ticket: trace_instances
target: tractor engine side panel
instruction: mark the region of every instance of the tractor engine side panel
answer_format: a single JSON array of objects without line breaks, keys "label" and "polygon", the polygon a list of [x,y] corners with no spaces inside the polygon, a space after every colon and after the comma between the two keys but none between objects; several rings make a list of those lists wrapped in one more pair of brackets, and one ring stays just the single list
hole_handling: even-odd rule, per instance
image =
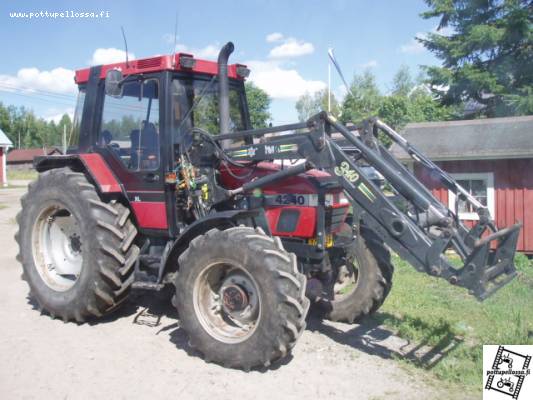
[{"label": "tractor engine side panel", "polygon": [[[316,237],[318,213],[317,202],[319,189],[317,182],[330,179],[330,175],[326,172],[315,170],[311,170],[303,174],[287,178],[274,184],[263,187],[261,191],[265,197],[274,197],[281,196],[282,200],[273,205],[268,203],[265,207],[265,214],[271,231],[274,236],[308,239]],[[241,168],[230,166],[222,165],[220,169],[221,182],[226,188],[235,189],[247,181],[280,171],[281,165],[270,162],[260,162],[257,166],[249,168],[245,167]],[[334,234],[339,232],[346,218],[349,208],[347,203],[341,203],[340,196],[342,192],[342,187],[332,187],[327,192],[327,196],[331,197],[325,209],[325,223],[326,233]],[[295,198],[303,200],[294,204],[294,199],[285,204],[283,199]],[[314,196],[314,201],[306,201],[305,199]],[[243,177],[242,181],[237,177]]]}]

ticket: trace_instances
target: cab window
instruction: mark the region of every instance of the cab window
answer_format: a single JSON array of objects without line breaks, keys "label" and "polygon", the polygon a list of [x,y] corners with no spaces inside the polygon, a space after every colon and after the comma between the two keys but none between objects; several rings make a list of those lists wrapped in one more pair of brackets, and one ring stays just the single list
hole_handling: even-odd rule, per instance
[{"label": "cab window", "polygon": [[[219,122],[218,99],[218,85],[216,81],[212,83],[210,80],[186,78],[173,79],[171,91],[172,95],[173,119],[174,132],[175,136],[186,134],[191,128],[196,127],[204,130],[213,135],[217,135],[220,133]],[[244,101],[244,94],[241,86],[235,83],[230,85],[229,97],[230,105],[230,132],[235,132],[245,129]],[[197,104],[193,110],[189,112],[190,109],[196,102]]]},{"label": "cab window", "polygon": [[123,96],[119,99],[106,94],[104,103],[101,128],[98,140],[98,146],[109,148],[122,161],[126,168],[133,171],[146,170],[154,170],[159,168],[160,160],[159,152],[160,144],[159,107],[159,93],[157,80],[151,79],[150,80],[125,82],[123,88]]}]

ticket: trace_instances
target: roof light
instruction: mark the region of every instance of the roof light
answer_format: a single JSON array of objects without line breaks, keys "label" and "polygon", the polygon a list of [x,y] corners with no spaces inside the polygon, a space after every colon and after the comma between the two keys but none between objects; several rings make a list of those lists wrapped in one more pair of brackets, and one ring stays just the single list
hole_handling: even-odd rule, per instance
[{"label": "roof light", "polygon": [[236,69],[237,75],[243,78],[247,78],[248,77],[250,73],[250,68],[249,70],[246,66],[238,65]]},{"label": "roof light", "polygon": [[184,68],[191,69],[195,67],[196,61],[192,56],[186,55],[181,55],[179,61],[181,67]]}]

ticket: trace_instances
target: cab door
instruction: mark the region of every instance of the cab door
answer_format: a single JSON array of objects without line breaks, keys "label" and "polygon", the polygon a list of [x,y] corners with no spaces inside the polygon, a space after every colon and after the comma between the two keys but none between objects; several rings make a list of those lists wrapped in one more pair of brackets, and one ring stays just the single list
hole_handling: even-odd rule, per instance
[{"label": "cab door", "polygon": [[123,94],[120,98],[104,94],[101,123],[96,146],[97,152],[103,156],[119,180],[123,185],[140,228],[144,230],[163,230],[168,231],[167,209],[165,200],[164,167],[162,160],[162,146],[160,101],[161,93],[159,80],[156,76],[152,78],[134,79],[123,83]]}]

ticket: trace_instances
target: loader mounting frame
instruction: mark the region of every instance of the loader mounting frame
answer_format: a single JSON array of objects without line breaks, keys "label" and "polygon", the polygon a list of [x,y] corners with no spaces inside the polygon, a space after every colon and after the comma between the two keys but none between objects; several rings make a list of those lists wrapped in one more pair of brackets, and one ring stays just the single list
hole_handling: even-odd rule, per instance
[{"label": "loader mounting frame", "polygon": [[[357,125],[345,126],[323,111],[303,123],[225,134],[216,137],[216,141],[244,139],[246,143],[255,143],[225,150],[227,155],[240,162],[253,162],[276,159],[288,160],[305,159],[303,163],[246,183],[242,186],[228,192],[227,197],[239,196],[281,179],[302,173],[313,168],[321,169],[336,177],[351,201],[355,220],[375,232],[388,246],[420,272],[443,278],[452,284],[467,288],[478,300],[484,300],[515,277],[516,271],[513,261],[521,223],[498,231],[487,209],[483,206],[450,176],[422,154],[394,130],[378,119],[368,119]],[[377,135],[381,131],[404,149],[417,162],[430,169],[442,184],[473,206],[479,216],[479,220],[470,230],[458,219],[458,212],[450,210],[437,200],[428,189],[377,140]],[[361,167],[362,160],[380,172],[402,200],[411,207],[409,211],[403,210],[365,175]],[[447,249],[453,249],[463,261],[463,267],[456,267],[445,255]],[[331,136],[334,132],[341,135],[350,145],[350,156]],[[324,248],[325,235],[317,227],[318,248]],[[280,134],[289,130],[297,133]]]}]

